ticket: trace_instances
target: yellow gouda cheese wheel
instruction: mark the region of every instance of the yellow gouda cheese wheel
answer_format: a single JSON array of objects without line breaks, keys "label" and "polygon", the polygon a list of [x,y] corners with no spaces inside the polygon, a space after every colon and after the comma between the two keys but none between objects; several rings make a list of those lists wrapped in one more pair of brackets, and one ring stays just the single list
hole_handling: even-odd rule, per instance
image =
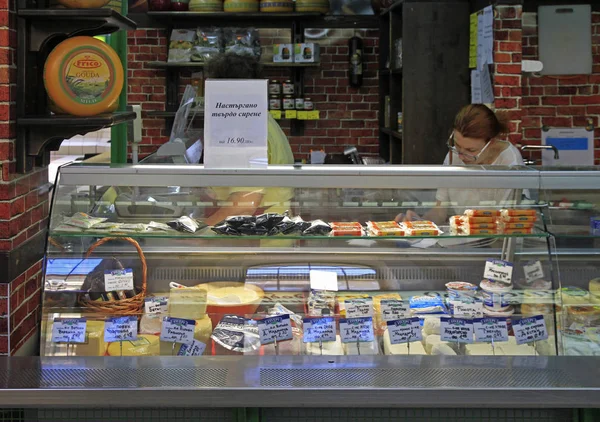
[{"label": "yellow gouda cheese wheel", "polygon": [[124,74],[121,61],[115,51],[107,44],[92,37],[80,36],[66,39],[51,51],[44,68],[44,84],[49,97],[58,108],[69,114],[77,116],[92,116],[108,112],[115,107],[124,84]]}]

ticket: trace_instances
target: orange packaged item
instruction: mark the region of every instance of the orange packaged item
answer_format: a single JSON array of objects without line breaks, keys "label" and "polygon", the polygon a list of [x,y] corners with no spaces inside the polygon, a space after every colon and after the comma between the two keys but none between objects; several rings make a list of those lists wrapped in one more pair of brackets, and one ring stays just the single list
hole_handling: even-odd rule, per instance
[{"label": "orange packaged item", "polygon": [[421,228],[407,228],[405,232],[407,236],[438,236],[442,233],[441,232],[438,228],[430,227],[425,227]]},{"label": "orange packaged item", "polygon": [[348,227],[362,229],[362,225],[358,222],[331,222],[330,225],[333,229],[338,228],[350,228]]},{"label": "orange packaged item", "polygon": [[511,217],[503,217],[500,219],[506,223],[531,222],[536,222],[537,220],[537,216],[513,216]]},{"label": "orange packaged item", "polygon": [[523,234],[532,234],[533,232],[533,228],[525,228],[523,229],[508,229],[504,230],[502,234],[510,235]]},{"label": "orange packaged item", "polygon": [[465,210],[464,215],[468,217],[496,217],[500,215],[500,211],[498,210],[492,210],[478,209],[474,210],[468,209],[469,210]]},{"label": "orange packaged item", "polygon": [[468,226],[462,230],[464,235],[493,235],[498,233],[495,229],[478,229],[472,228]]},{"label": "orange packaged item", "polygon": [[527,229],[535,227],[533,222],[525,222],[523,223],[506,223],[502,224],[503,229]]},{"label": "orange packaged item", "polygon": [[404,222],[404,225],[408,228],[429,228],[427,227],[433,228],[437,228],[437,227],[434,222],[428,221],[423,220],[421,221],[414,221]]},{"label": "orange packaged item", "polygon": [[505,209],[501,210],[501,212],[502,217],[505,218],[519,216],[535,216],[536,214],[536,210],[532,209]]},{"label": "orange packaged item", "polygon": [[363,227],[359,228],[347,226],[345,227],[334,227],[331,232],[331,236],[362,236],[363,234],[362,228]]},{"label": "orange packaged item", "polygon": [[368,233],[371,236],[404,236],[404,229],[400,227],[400,225],[394,221],[380,222],[375,222],[369,221],[368,223],[367,221]]}]

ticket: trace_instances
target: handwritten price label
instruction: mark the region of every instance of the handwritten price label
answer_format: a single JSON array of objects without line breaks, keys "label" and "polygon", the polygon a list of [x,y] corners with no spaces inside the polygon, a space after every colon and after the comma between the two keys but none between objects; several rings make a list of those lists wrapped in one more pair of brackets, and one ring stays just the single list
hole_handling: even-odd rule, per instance
[{"label": "handwritten price label", "polygon": [[512,326],[517,344],[523,344],[548,339],[548,334],[546,324],[542,315],[538,315],[513,322]]},{"label": "handwritten price label", "polygon": [[178,356],[199,356],[203,355],[206,348],[206,344],[194,339],[191,344],[184,344],[179,348]]},{"label": "handwritten price label", "polygon": [[418,341],[422,341],[422,333],[418,317],[409,318],[391,321],[387,321],[387,326],[391,344],[397,344]]},{"label": "handwritten price label", "polygon": [[330,317],[325,317],[321,318],[305,318],[303,321],[303,326],[304,330],[303,335],[303,339],[304,343],[313,343],[335,341],[336,339],[336,327],[334,318]]},{"label": "handwritten price label", "polygon": [[544,274],[543,267],[540,261],[535,261],[524,265],[523,267],[527,283],[544,278]]},{"label": "handwritten price label", "polygon": [[56,318],[53,323],[52,334],[52,342],[57,343],[86,343],[86,320],[83,318]]},{"label": "handwritten price label", "polygon": [[112,291],[133,290],[134,288],[133,270],[129,268],[125,269],[119,270],[106,270],[104,274],[105,291]]},{"label": "handwritten price label", "polygon": [[260,340],[261,344],[267,344],[272,343],[276,340],[278,341],[291,340],[293,336],[290,317],[289,315],[278,315],[280,316],[269,317],[258,321],[258,327]]},{"label": "handwritten price label", "polygon": [[340,335],[343,343],[366,342],[373,341],[374,337],[373,328],[373,321],[372,317],[364,317],[360,318],[352,318],[340,319]]},{"label": "handwritten price label", "polygon": [[166,313],[168,310],[168,303],[166,297],[146,297],[145,300],[145,313],[150,315],[155,314]]},{"label": "handwritten price label", "polygon": [[440,337],[442,341],[465,343],[473,343],[473,322],[469,320],[456,318],[442,317],[440,319]]},{"label": "handwritten price label", "polygon": [[501,260],[493,259],[488,259],[486,262],[483,278],[485,279],[489,279],[506,283],[511,283],[513,270],[513,264],[509,262]]},{"label": "handwritten price label", "polygon": [[453,307],[453,316],[461,318],[479,318],[483,316],[483,303],[478,301],[468,302],[458,300],[454,301],[450,301]]},{"label": "handwritten price label", "polygon": [[120,317],[108,318],[105,322],[104,342],[129,341],[133,341],[137,340],[138,336],[137,318],[133,316]]},{"label": "handwritten price label", "polygon": [[186,319],[169,317],[165,317],[162,324],[160,336],[160,340],[173,343],[191,344],[194,339],[195,321]]},{"label": "handwritten price label", "polygon": [[401,319],[409,316],[409,304],[400,300],[381,300],[381,309],[382,319],[385,321],[392,321]]},{"label": "handwritten price label", "polygon": [[508,341],[508,337],[507,318],[478,318],[473,320],[475,337],[478,342],[491,342]]},{"label": "handwritten price label", "polygon": [[356,299],[348,299],[344,301],[346,313],[346,317],[348,318],[373,317],[373,298],[358,298]]}]

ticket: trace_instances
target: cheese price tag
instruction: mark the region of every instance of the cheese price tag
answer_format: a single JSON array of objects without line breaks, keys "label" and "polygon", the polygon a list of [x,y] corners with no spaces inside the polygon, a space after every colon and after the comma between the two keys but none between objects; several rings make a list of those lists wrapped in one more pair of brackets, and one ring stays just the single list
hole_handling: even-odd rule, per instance
[{"label": "cheese price tag", "polygon": [[297,119],[302,120],[308,120],[308,112],[306,111],[297,111]]},{"label": "cheese price tag", "polygon": [[446,317],[440,317],[440,339],[443,341],[465,343],[473,343],[473,323],[471,320]]},{"label": "cheese price tag", "polygon": [[129,341],[135,341],[138,337],[138,333],[137,318],[134,316],[125,316],[121,317],[108,318],[105,322],[104,342]]},{"label": "cheese price tag", "polygon": [[461,318],[479,318],[483,317],[483,303],[478,301],[468,302],[459,300],[455,300],[450,302],[453,307],[453,316]]},{"label": "cheese price tag", "polygon": [[86,327],[87,323],[85,318],[55,318],[53,323],[52,334],[52,342],[57,343],[86,343]]},{"label": "cheese price tag", "polygon": [[340,319],[340,335],[343,343],[368,342],[373,341],[374,337],[373,328],[373,321],[372,317],[362,317],[360,318],[352,318]]},{"label": "cheese price tag", "polygon": [[296,119],[297,117],[297,111],[295,110],[285,110],[285,118],[288,119]]},{"label": "cheese price tag", "polygon": [[391,344],[397,344],[418,341],[422,341],[422,333],[418,316],[410,318],[402,319],[391,321],[387,321],[387,326]]},{"label": "cheese price tag", "polygon": [[168,303],[166,297],[145,297],[145,314],[157,314],[164,313],[168,312]]},{"label": "cheese price tag", "polygon": [[105,291],[108,291],[134,290],[133,270],[129,268],[125,269],[115,270],[106,270],[104,274]]},{"label": "cheese price tag", "polygon": [[199,356],[203,355],[206,348],[206,344],[195,339],[191,344],[184,344],[179,348],[178,356]]},{"label": "cheese price tag", "polygon": [[162,323],[160,336],[160,340],[172,343],[190,344],[194,341],[195,321],[186,319],[169,317],[164,317]]},{"label": "cheese price tag", "polygon": [[282,115],[282,114],[281,110],[270,110],[269,112],[273,118],[277,120],[281,119]]},{"label": "cheese price tag", "polygon": [[511,283],[512,277],[513,268],[513,264],[509,262],[501,260],[495,259],[488,259],[486,262],[483,278],[506,283]]},{"label": "cheese price tag", "polygon": [[496,318],[489,317],[487,318],[477,318],[473,320],[475,339],[480,342],[491,342],[508,341],[508,336],[507,319],[502,317]]},{"label": "cheese price tag", "polygon": [[272,343],[276,340],[278,341],[291,340],[293,335],[292,334],[291,320],[289,315],[281,315],[277,316],[269,317],[258,321],[258,327],[261,344],[267,344]]},{"label": "cheese price tag", "polygon": [[307,119],[310,120],[319,120],[320,118],[320,114],[318,110],[307,111]]},{"label": "cheese price tag", "polygon": [[383,321],[392,321],[401,319],[409,316],[409,304],[400,300],[395,300],[381,300],[381,313]]},{"label": "cheese price tag", "polygon": [[310,270],[309,277],[310,275],[310,285],[312,290],[317,290],[338,291],[338,284],[337,273],[335,272],[328,271]]},{"label": "cheese price tag", "polygon": [[336,340],[336,330],[335,319],[331,317],[324,317],[320,318],[307,318],[303,319],[303,343],[314,343],[334,341]]},{"label": "cheese price tag", "polygon": [[373,317],[373,300],[370,296],[369,298],[364,298],[348,299],[344,301],[346,314],[346,318]]},{"label": "cheese price tag", "polygon": [[548,334],[545,321],[542,315],[539,315],[531,317],[525,318],[517,321],[513,321],[512,325],[517,345],[544,340],[548,338]]},{"label": "cheese price tag", "polygon": [[526,279],[527,282],[531,282],[536,280],[543,279],[544,277],[543,267],[540,261],[536,261],[534,262],[530,262],[524,265],[523,267]]}]

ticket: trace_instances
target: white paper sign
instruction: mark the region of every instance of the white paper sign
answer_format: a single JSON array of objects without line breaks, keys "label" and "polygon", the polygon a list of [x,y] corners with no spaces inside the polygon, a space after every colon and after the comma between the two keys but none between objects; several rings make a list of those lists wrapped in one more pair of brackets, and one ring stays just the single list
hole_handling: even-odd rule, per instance
[{"label": "white paper sign", "polygon": [[440,337],[442,341],[465,343],[473,343],[473,323],[471,320],[445,317],[440,317]]},{"label": "white paper sign", "polygon": [[536,262],[531,262],[524,265],[523,270],[524,268],[525,277],[527,282],[531,282],[536,280],[543,279],[544,277],[543,267],[540,261],[534,261]]},{"label": "white paper sign", "polygon": [[553,145],[559,152],[559,159],[555,158],[554,150],[546,150],[542,151],[542,165],[547,166],[567,166],[571,165],[594,166],[594,130],[588,130],[583,127],[578,128],[551,128],[548,130],[542,130],[542,145]]},{"label": "white paper sign", "polygon": [[203,355],[206,348],[206,344],[195,339],[191,344],[184,344],[179,348],[178,356],[199,356]]},{"label": "white paper sign", "polygon": [[482,92],[481,77],[481,72],[474,68],[471,72],[471,104],[483,104]]},{"label": "white paper sign", "polygon": [[195,321],[186,319],[169,317],[163,319],[160,336],[160,340],[172,343],[190,344],[194,341]]},{"label": "white paper sign", "polygon": [[86,318],[55,318],[53,323],[52,334],[52,342],[57,343],[86,343]]},{"label": "white paper sign", "polygon": [[409,307],[409,303],[404,302],[400,300],[395,300],[381,300],[380,304],[381,308],[382,319],[385,321],[391,321],[406,318],[409,316],[410,312]]},{"label": "white paper sign", "polygon": [[453,307],[453,316],[461,318],[478,318],[483,316],[483,303],[478,301],[468,302],[460,300],[455,300],[450,302]]},{"label": "white paper sign", "polygon": [[113,270],[106,270],[104,274],[105,291],[121,291],[134,290],[133,270],[129,268],[125,269]]},{"label": "white paper sign", "polygon": [[335,319],[331,317],[324,317],[322,318],[305,318],[303,321],[303,341],[306,343],[313,343],[335,341],[336,339],[336,330]]},{"label": "white paper sign", "polygon": [[346,313],[346,318],[347,318],[373,317],[373,299],[369,297],[370,298],[364,298],[348,299],[344,301]]},{"label": "white paper sign", "polygon": [[206,168],[243,168],[266,167],[268,163],[267,136],[268,119],[267,80],[216,80],[208,79],[205,84],[204,164]]},{"label": "white paper sign", "polygon": [[343,343],[368,342],[373,341],[374,337],[373,328],[373,322],[372,317],[363,317],[361,318],[352,318],[340,319],[340,335]]},{"label": "white paper sign", "polygon": [[387,326],[391,344],[397,344],[418,341],[422,341],[422,333],[418,316],[417,317],[402,319],[391,321],[387,321]]},{"label": "white paper sign", "polygon": [[493,27],[494,17],[493,6],[488,6],[483,9],[483,56],[486,64],[493,64],[493,46],[494,42],[493,35]]},{"label": "white paper sign", "polygon": [[104,342],[129,341],[135,341],[138,337],[138,319],[134,316],[124,316],[122,317],[115,317],[106,319],[105,324]]},{"label": "white paper sign", "polygon": [[548,334],[545,321],[542,315],[525,318],[513,322],[512,326],[517,344],[521,344],[544,340],[548,338]]},{"label": "white paper sign", "polygon": [[478,318],[473,320],[475,337],[478,342],[491,342],[508,341],[508,337],[507,318],[493,318],[489,317],[487,318]]},{"label": "white paper sign", "polygon": [[168,303],[166,297],[145,297],[145,313],[150,315],[155,314],[159,314],[168,312]]},{"label": "white paper sign", "polygon": [[338,291],[338,282],[337,273],[335,272],[328,271],[310,270],[309,274],[310,278],[310,283],[311,289],[316,290]]},{"label": "white paper sign", "polygon": [[494,92],[493,88],[492,81],[489,70],[489,66],[486,64],[481,71],[480,77],[481,89],[481,102],[484,104],[489,104],[494,103]]},{"label": "white paper sign", "polygon": [[512,280],[513,264],[509,262],[496,259],[488,259],[486,262],[483,278],[510,284]]},{"label": "white paper sign", "polygon": [[278,341],[291,340],[293,336],[292,331],[291,320],[289,315],[279,315],[277,316],[269,317],[258,321],[258,327],[261,344],[267,344],[272,343],[276,340]]}]

